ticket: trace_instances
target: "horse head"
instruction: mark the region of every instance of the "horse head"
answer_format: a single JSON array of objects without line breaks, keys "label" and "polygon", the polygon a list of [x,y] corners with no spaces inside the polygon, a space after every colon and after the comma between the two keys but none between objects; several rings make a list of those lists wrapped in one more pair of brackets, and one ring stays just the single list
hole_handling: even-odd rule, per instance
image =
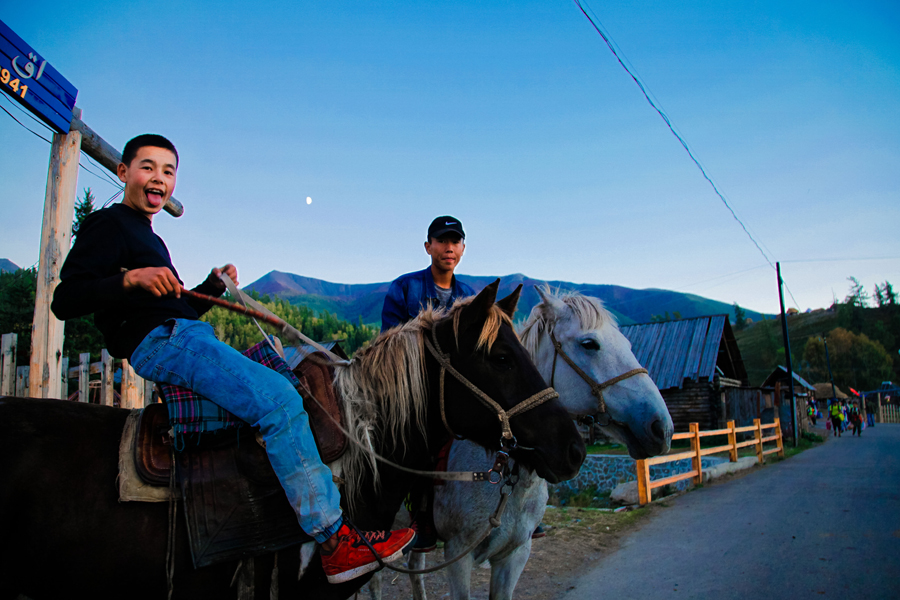
[{"label": "horse head", "polygon": [[[452,433],[471,440],[493,451],[504,445],[512,449],[512,454],[523,466],[535,470],[538,475],[552,483],[572,478],[577,474],[585,456],[585,447],[582,439],[564,407],[549,388],[519,340],[512,326],[512,319],[522,286],[505,298],[495,303],[499,279],[475,296],[458,302],[445,318],[435,323],[434,335],[455,370],[464,376],[470,385],[447,373],[444,378],[445,407],[441,418]],[[513,438],[502,440],[502,423],[496,408],[483,400],[471,387],[478,389],[506,412],[515,413],[508,421]],[[518,405],[520,410],[531,403],[531,408],[516,412]]]},{"label": "horse head", "polygon": [[[631,344],[619,330],[613,315],[603,307],[599,300],[576,293],[555,295],[548,289],[536,288],[541,300],[522,327],[522,339],[545,378],[552,381],[556,388],[567,390],[561,400],[571,413],[579,415],[595,415],[598,411],[599,399],[589,383],[557,354],[553,341],[553,337],[566,355],[601,388],[609,419],[606,425],[600,421],[603,431],[626,445],[632,457],[638,459],[665,453],[669,450],[674,427],[670,414],[658,389],[645,372],[636,372],[642,368],[631,350]],[[630,372],[635,374],[606,387],[602,385]]]}]

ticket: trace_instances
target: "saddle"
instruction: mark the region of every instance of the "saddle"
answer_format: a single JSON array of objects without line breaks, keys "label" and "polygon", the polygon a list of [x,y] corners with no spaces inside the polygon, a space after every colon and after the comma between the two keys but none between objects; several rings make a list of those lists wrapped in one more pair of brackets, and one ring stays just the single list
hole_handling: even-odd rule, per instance
[{"label": "saddle", "polygon": [[[204,434],[201,442],[174,453],[168,410],[164,404],[152,404],[143,409],[138,418],[133,453],[136,473],[147,485],[170,486],[173,468],[184,506],[194,566],[198,568],[224,561],[270,553],[311,539],[299,526],[296,516],[272,468],[255,428],[245,426]],[[347,441],[341,430],[344,421],[338,397],[332,385],[333,369],[324,362],[323,356],[310,355],[294,369],[314,436],[323,461],[327,464],[340,458],[346,448]]]}]

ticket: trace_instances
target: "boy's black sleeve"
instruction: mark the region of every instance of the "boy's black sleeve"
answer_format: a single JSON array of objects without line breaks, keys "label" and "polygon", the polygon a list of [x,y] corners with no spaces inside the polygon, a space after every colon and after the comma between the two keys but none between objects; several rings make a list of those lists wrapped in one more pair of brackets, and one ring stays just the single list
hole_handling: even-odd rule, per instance
[{"label": "boy's black sleeve", "polygon": [[112,306],[121,301],[125,295],[123,284],[124,274],[121,270],[125,246],[120,228],[104,215],[94,214],[85,219],[61,270],[59,284],[54,293],[51,309],[58,319],[63,320],[84,316]]},{"label": "boy's black sleeve", "polygon": [[[205,295],[216,297],[220,297],[226,291],[219,287],[217,278],[211,274],[200,284],[191,290]],[[198,317],[203,315],[211,309],[213,305],[208,302],[191,297],[182,296],[187,302],[197,313]]]}]

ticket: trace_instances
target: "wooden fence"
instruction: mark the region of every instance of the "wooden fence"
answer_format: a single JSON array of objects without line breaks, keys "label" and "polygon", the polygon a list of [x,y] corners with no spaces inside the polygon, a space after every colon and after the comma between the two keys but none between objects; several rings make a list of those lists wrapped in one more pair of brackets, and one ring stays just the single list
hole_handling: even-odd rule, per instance
[{"label": "wooden fence", "polygon": [[[124,408],[141,408],[153,401],[153,383],[138,376],[126,360],[116,360],[103,348],[100,361],[91,363],[89,353],[80,354],[77,361],[77,366],[70,366],[71,362],[68,358],[62,358],[61,387],[63,399],[69,398],[68,389],[70,379],[77,379],[78,391],[74,395],[79,402],[90,402],[93,395],[97,403],[107,406],[118,406]],[[28,397],[30,366],[16,366],[17,334],[3,334],[0,349],[0,396]],[[116,390],[114,379],[117,363],[122,371],[121,382]],[[91,379],[91,375],[99,375],[99,378]]]},{"label": "wooden fence", "polygon": [[[773,424],[762,424],[760,419],[754,419],[753,426],[735,427],[735,421],[728,421],[726,429],[699,431],[699,423],[691,423],[689,432],[672,435],[672,440],[690,439],[691,450],[675,454],[664,455],[636,461],[639,503],[643,505],[651,502],[651,493],[653,489],[674,483],[691,477],[697,485],[702,483],[702,457],[707,455],[728,452],[730,462],[738,461],[738,450],[743,447],[755,446],[757,459],[760,464],[764,463],[765,455],[777,453],[784,458],[783,442],[780,419],[776,418]],[[688,472],[657,480],[650,481],[649,466],[677,461],[691,458],[693,468]],[[728,435],[728,444],[709,448],[702,448],[701,438],[706,437]],[[754,437],[746,441],[737,442],[737,433],[752,432]],[[763,437],[763,430],[774,429],[773,435]],[[774,442],[775,448],[765,449],[764,444]]]},{"label": "wooden fence", "polygon": [[887,404],[879,404],[879,421],[882,423],[900,423],[900,410],[897,405]]}]

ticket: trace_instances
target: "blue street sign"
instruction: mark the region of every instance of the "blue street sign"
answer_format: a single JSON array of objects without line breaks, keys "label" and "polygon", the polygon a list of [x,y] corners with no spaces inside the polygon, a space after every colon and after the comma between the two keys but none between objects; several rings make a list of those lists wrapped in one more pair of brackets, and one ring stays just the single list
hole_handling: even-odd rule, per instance
[{"label": "blue street sign", "polygon": [[16,34],[4,23],[0,20],[0,89],[59,133],[68,134],[78,91],[54,68]]}]

